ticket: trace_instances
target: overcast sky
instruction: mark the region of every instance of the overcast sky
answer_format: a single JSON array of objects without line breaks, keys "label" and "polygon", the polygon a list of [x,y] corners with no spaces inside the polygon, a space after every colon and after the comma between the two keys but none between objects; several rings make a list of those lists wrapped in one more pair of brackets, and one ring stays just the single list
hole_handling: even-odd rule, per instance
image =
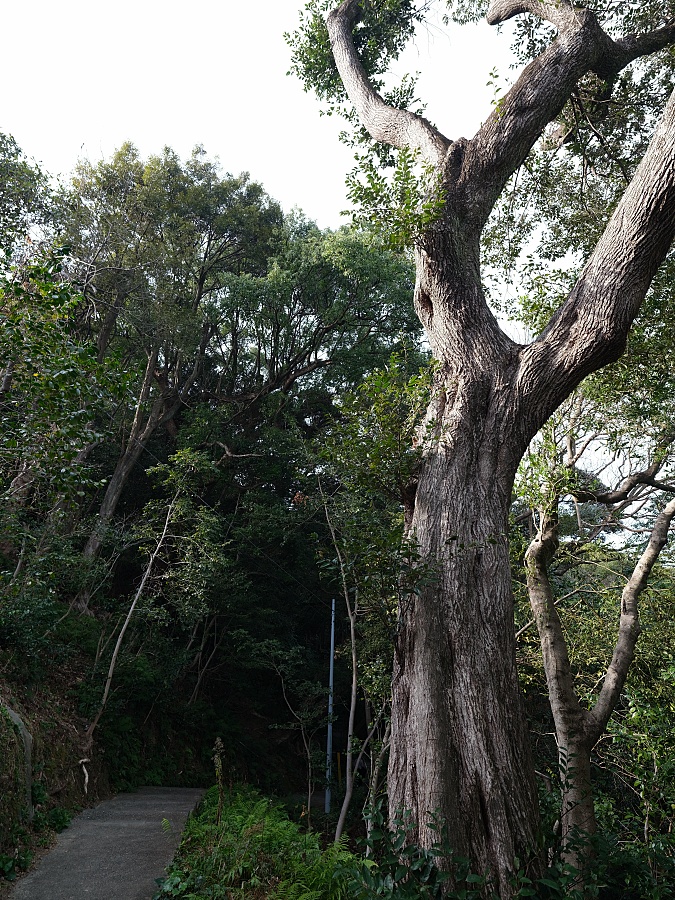
[{"label": "overcast sky", "polygon": [[[93,160],[109,155],[125,140],[133,141],[146,156],[168,145],[185,157],[198,142],[230,172],[249,171],[287,211],[296,205],[323,227],[337,227],[346,206],[344,178],[353,165],[351,151],[338,142],[339,121],[319,116],[319,104],[288,72],[290,55],[282,34],[295,29],[303,0],[194,0],[170,3],[166,0],[35,0],[27,2],[5,2],[2,14],[4,88],[0,97],[0,130],[12,134],[28,155],[42,163],[47,172],[66,175],[81,155]],[[423,29],[399,65],[400,71],[422,71],[418,94],[427,104],[427,114],[448,137],[471,136],[489,112],[494,88],[486,86],[494,66],[508,77],[509,37],[484,24],[444,30],[437,24]]]}]

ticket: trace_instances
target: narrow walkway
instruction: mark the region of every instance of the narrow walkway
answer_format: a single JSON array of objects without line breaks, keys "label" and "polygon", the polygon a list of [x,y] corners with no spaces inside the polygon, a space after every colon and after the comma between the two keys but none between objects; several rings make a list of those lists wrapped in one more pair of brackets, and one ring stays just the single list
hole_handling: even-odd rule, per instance
[{"label": "narrow walkway", "polygon": [[[122,794],[80,814],[58,838],[57,844],[37,865],[35,869],[18,882],[10,894],[10,900],[151,900],[157,888],[156,879],[161,878],[177,847],[186,818],[196,805],[203,793],[199,789],[146,787],[133,794]],[[171,829],[161,823],[165,818],[170,822]]]}]

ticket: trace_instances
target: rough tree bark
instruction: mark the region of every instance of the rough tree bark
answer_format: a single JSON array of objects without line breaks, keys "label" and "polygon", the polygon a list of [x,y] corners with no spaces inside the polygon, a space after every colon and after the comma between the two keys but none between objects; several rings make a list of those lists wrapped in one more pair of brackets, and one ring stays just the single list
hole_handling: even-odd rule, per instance
[{"label": "rough tree bark", "polygon": [[521,347],[504,334],[487,306],[480,279],[480,234],[505,184],[564,105],[581,77],[591,71],[608,80],[634,59],[675,42],[675,24],[646,35],[611,40],[591,12],[564,0],[553,2],[501,0],[492,4],[487,20],[494,25],[525,11],[552,22],[559,35],[527,68],[472,140],[450,141],[421,116],[389,107],[371,85],[354,47],[353,31],[368,4],[359,0],[344,0],[327,18],[334,59],[347,93],[370,136],[397,148],[415,148],[439,176],[443,190],[443,211],[417,243],[415,306],[440,365],[428,414],[436,433],[421,461],[411,529],[423,557],[437,575],[401,612],[395,655],[389,784],[390,810],[410,809],[417,824],[412,838],[427,846],[437,837],[426,824],[434,810],[446,817],[454,850],[470,858],[476,871],[492,873],[502,897],[510,897],[509,877],[516,856],[525,860],[535,847],[538,819],[536,792],[516,674],[511,584],[507,540],[507,520],[515,471],[528,443],[551,414],[585,376],[621,355],[630,325],[675,234],[675,100],[671,98],[648,151],[574,289],[535,342]]}]

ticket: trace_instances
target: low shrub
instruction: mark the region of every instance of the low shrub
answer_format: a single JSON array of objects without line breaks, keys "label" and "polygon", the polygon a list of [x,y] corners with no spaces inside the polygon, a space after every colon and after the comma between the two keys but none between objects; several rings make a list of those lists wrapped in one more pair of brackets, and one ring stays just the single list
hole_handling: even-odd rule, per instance
[{"label": "low shrub", "polygon": [[170,897],[185,900],[312,900],[347,900],[346,880],[339,870],[352,856],[340,845],[322,851],[317,834],[303,832],[298,824],[290,821],[283,809],[251,788],[239,787],[226,794],[221,816],[218,822],[218,790],[216,786],[207,792],[197,815],[188,821],[177,857],[154,899],[163,900]]},{"label": "low shrub", "polygon": [[[443,823],[432,823],[439,839],[430,849],[408,844],[409,820],[402,813],[389,829],[381,806],[370,812],[371,826],[363,857],[348,852],[343,842],[322,851],[318,836],[290,820],[282,808],[249,787],[240,787],[224,793],[220,819],[218,787],[208,790],[198,814],[188,822],[177,857],[154,899],[179,898],[186,900],[408,900],[499,900],[485,874],[472,872],[468,861],[452,853]],[[589,849],[593,862],[582,890],[578,871],[555,859],[542,878],[535,879],[525,865],[513,875],[514,897],[553,900],[675,900],[675,842],[664,839],[648,847],[622,844],[609,836],[597,836]],[[452,861],[449,872],[444,867],[448,858]]]}]

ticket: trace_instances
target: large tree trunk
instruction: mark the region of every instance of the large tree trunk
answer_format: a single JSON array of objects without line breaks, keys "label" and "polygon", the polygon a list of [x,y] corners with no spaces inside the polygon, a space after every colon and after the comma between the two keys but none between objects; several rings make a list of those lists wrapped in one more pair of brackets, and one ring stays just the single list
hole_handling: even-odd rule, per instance
[{"label": "large tree trunk", "polygon": [[446,272],[445,291],[453,293],[453,305],[475,316],[472,341],[462,345],[448,340],[443,317],[433,315],[448,299],[439,288],[438,270],[425,256],[417,297],[436,357],[443,362],[425,430],[427,446],[419,478],[410,532],[424,561],[419,594],[412,595],[402,609],[395,656],[389,783],[390,810],[411,810],[418,829],[413,837],[425,847],[438,840],[439,834],[428,827],[435,812],[445,819],[452,850],[471,859],[478,873],[490,872],[504,897],[509,896],[508,879],[515,857],[526,859],[534,853],[538,826],[538,805],[527,732],[517,680],[511,580],[507,534],[512,485],[523,447],[522,437],[513,433],[513,384],[519,349],[505,338],[484,306],[482,315],[476,315],[475,292]]},{"label": "large tree trunk", "polygon": [[[445,470],[442,483],[424,475],[418,494],[415,523],[420,550],[433,569],[432,583],[411,599],[402,614],[396,644],[389,779],[391,809],[411,810],[418,825],[417,841],[428,847],[440,837],[426,826],[434,812],[446,817],[450,844],[458,854],[471,858],[480,873],[487,871],[498,877],[504,897],[514,857],[526,858],[534,852],[538,822],[538,808],[527,734],[514,661],[513,603],[506,537],[506,507],[493,495],[493,483],[477,474],[468,483],[456,462],[440,451],[428,468]],[[504,476],[492,472],[494,482]]]}]

